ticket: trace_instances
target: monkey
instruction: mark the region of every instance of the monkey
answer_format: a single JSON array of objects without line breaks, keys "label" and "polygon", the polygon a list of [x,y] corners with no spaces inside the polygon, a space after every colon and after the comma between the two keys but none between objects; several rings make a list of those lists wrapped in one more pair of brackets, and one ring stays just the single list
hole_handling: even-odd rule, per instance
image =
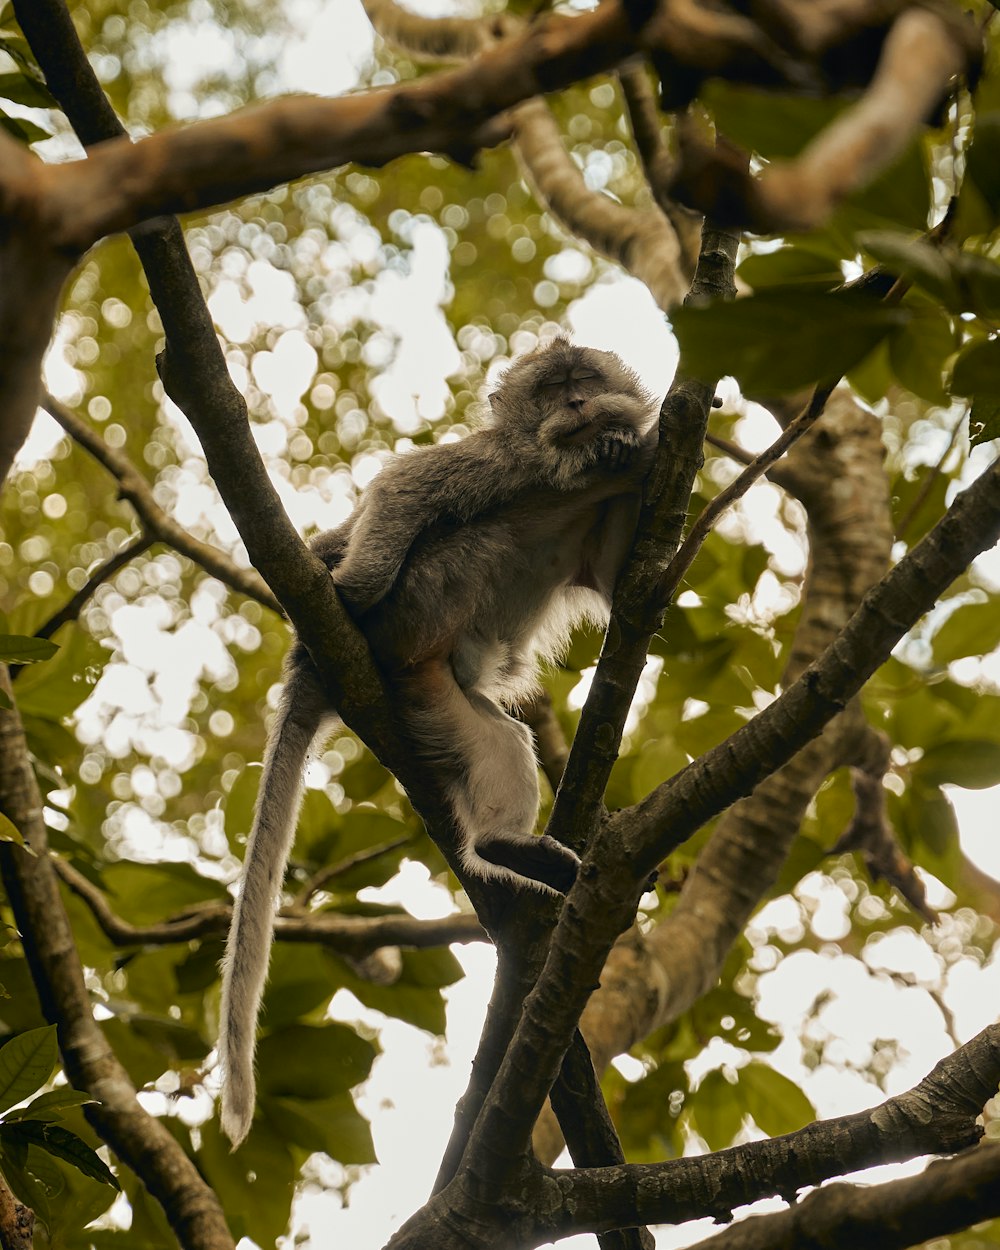
[{"label": "monkey", "polygon": [[[439,771],[461,835],[461,863],[470,874],[556,895],[567,893],[576,876],[578,857],[554,838],[533,833],[539,802],[537,767],[529,728],[509,713],[535,690],[539,663],[559,656],[573,627],[584,620],[606,625],[617,573],[631,545],[645,479],[655,453],[657,402],[614,353],[576,346],[561,338],[514,361],[490,399],[491,420],[460,441],[423,448],[392,458],[370,484],[347,522],[316,537],[310,545],[326,564],[350,615],[362,631],[391,692],[399,719],[424,760]],[[249,1131],[255,1099],[253,1059],[256,1022],[268,965],[276,902],[294,835],[305,763],[314,741],[336,722],[336,714],[303,643],[295,642],[285,663],[283,692],[266,750],[260,789],[224,957],[219,1054],[223,1073],[222,1126],[236,1148]]]}]

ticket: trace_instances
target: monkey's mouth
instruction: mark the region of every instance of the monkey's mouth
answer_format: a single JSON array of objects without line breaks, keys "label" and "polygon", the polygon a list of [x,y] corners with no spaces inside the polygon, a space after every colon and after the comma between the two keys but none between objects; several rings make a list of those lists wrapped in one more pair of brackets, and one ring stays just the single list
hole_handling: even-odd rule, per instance
[{"label": "monkey's mouth", "polygon": [[589,419],[582,421],[577,425],[565,432],[562,437],[562,441],[567,445],[574,446],[590,441],[602,427],[603,423],[598,419]]}]

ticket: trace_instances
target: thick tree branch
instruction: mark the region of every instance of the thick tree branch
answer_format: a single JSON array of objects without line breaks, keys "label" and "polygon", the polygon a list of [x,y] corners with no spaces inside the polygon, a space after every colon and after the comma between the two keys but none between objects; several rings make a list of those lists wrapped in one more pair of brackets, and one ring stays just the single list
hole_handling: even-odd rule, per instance
[{"label": "thick tree branch", "polygon": [[[650,588],[679,544],[695,475],[703,460],[702,446],[715,388],[715,378],[706,383],[683,375],[683,360],[661,407],[659,453],[644,487],[644,499],[633,550],[618,579],[610,624],[596,674],[580,721],[548,827],[549,833],[579,850],[598,816],[610,772],[619,752],[623,726],[646,659],[649,640],[662,622],[663,605],[651,601]],[[688,299],[734,294],[733,271],[738,235],[717,230],[706,222],[698,267]]]},{"label": "thick tree branch", "polygon": [[[424,150],[448,153],[468,162],[480,147],[502,141],[508,129],[498,114],[525,100],[615,67],[642,46],[654,52],[661,79],[675,72],[685,103],[706,74],[817,89],[816,74],[783,52],[770,33],[742,16],[700,9],[686,0],[667,0],[642,36],[632,29],[621,0],[605,0],[595,11],[574,17],[546,14],[520,34],[492,45],[462,68],[392,87],[329,100],[290,97],[131,143],[124,139],[105,142],[85,161],[35,168],[29,176],[34,220],[44,222],[54,248],[79,254],[98,239],[161,214],[209,207],[300,176],[355,161],[378,166],[401,154]],[[966,28],[936,12],[914,9],[896,21],[878,77],[863,102],[816,140],[796,168],[770,170],[768,190],[759,195],[738,179],[721,188],[718,168],[687,169],[683,175],[696,206],[733,214],[721,197],[723,189],[756,228],[774,228],[774,222],[816,224],[816,214],[827,212],[839,196],[871,179],[901,148],[951,80],[974,57]],[[26,33],[33,24],[22,0],[16,10]],[[853,16],[839,27],[849,36],[857,25]],[[0,193],[0,206],[11,198],[11,187]],[[37,55],[38,30],[28,34]],[[0,150],[17,146],[3,135]]]},{"label": "thick tree branch", "polygon": [[904,634],[980,551],[987,549],[1000,537],[1000,462],[959,495],[937,527],[873,588],[834,643],[772,704],[756,718],[637,805],[610,818],[596,836],[561,913],[541,976],[527,999],[518,1028],[472,1134],[466,1154],[466,1164],[495,1177],[515,1165],[559,1067],[562,1056],[615,938],[631,924],[640,884],[666,852],[788,760],[844,707]]},{"label": "thick tree branch", "polygon": [[897,640],[936,603],[937,598],[979,553],[993,545],[1000,536],[1000,462],[996,462],[955,500],[940,523],[871,590],[837,639],[774,703],[725,741],[656,790],[632,811],[638,821],[634,834],[626,834],[626,844],[638,857],[638,864],[656,863],[671,847],[783,763],[804,742],[813,738],[888,657]]},{"label": "thick tree branch", "polygon": [[681,205],[671,194],[671,186],[676,173],[676,164],[663,137],[661,113],[647,71],[643,66],[620,71],[619,80],[634,141],[654,200],[671,223],[680,248],[680,263],[686,283],[692,280],[698,257],[701,229],[701,215]]},{"label": "thick tree branch", "polygon": [[784,1211],[752,1217],[697,1245],[691,1250],[797,1250],[804,1246],[851,1246],[866,1250],[900,1250],[960,1231],[1000,1215],[1000,1146],[984,1143],[951,1159],[934,1162],[918,1176],[873,1186],[835,1184],[818,1189]]},{"label": "thick tree branch", "polygon": [[0,1246],[5,1250],[32,1250],[35,1215],[16,1198],[4,1179],[0,1175]]},{"label": "thick tree branch", "polygon": [[[246,545],[250,559],[290,617],[310,651],[344,719],[368,739],[380,743],[383,761],[421,791],[421,782],[397,738],[382,683],[365,644],[348,617],[322,562],[308,551],[285,512],[265,468],[249,428],[245,402],[233,384],[176,219],[157,220],[131,234],[167,337],[167,349],[159,363],[165,388],[192,423],[204,447],[209,468]],[[94,157],[116,147],[127,165],[131,146],[83,51],[63,0],[16,1],[15,13],[52,90],[84,143],[96,146]],[[18,182],[20,215],[35,231],[50,218],[24,185],[31,180],[26,173]],[[442,828],[449,828],[445,807],[424,784],[423,812],[433,811]],[[54,168],[32,165],[32,174],[53,175]],[[14,143],[16,162],[32,159]],[[0,178],[0,210],[4,203],[4,184]]]},{"label": "thick tree branch", "polygon": [[[566,152],[561,135],[547,103],[539,97],[519,105],[511,114],[516,151],[539,200],[567,230],[644,282],[661,308],[667,310],[682,300],[691,274],[685,275],[679,242],[667,217],[657,208],[631,209],[588,187],[581,171]],[[457,59],[490,46],[500,37],[514,38],[520,27],[514,20],[423,18],[402,9],[391,0],[367,0],[366,12],[381,35],[417,57],[435,56]]]}]

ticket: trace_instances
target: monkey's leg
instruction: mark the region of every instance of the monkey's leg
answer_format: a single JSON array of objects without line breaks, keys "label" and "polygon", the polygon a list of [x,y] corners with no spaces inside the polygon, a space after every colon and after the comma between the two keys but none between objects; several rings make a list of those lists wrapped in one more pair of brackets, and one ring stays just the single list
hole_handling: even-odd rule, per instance
[{"label": "monkey's leg", "polygon": [[538,778],[530,730],[479,693],[460,688],[448,663],[436,660],[421,666],[419,676],[409,689],[419,693],[411,718],[421,740],[432,753],[449,760],[448,791],[456,817],[464,835],[463,863],[469,871],[485,878],[503,879],[540,890],[566,893],[574,882],[580,860],[573,852],[548,835],[536,837],[533,833],[539,802]]}]

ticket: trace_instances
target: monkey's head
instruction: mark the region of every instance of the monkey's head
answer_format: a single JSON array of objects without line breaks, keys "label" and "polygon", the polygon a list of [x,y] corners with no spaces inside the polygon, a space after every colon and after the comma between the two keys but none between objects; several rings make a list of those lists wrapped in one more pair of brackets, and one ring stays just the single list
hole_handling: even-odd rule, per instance
[{"label": "monkey's head", "polygon": [[651,425],[658,408],[657,402],[641,383],[637,375],[612,352],[574,345],[567,338],[559,338],[514,361],[489,399],[496,433],[516,444],[528,440],[557,448],[583,444],[612,427],[641,434]]}]

